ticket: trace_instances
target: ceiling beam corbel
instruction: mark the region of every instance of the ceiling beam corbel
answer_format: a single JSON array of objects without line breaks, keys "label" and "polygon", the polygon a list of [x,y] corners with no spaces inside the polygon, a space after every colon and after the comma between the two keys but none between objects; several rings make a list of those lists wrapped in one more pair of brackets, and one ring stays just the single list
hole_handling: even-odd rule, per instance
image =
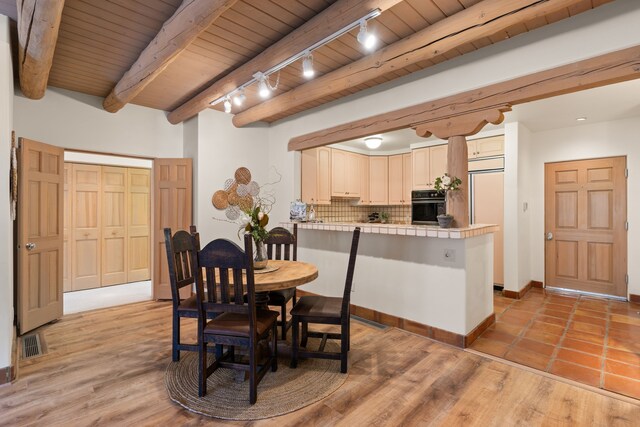
[{"label": "ceiling beam corbel", "polygon": [[250,81],[256,71],[264,71],[271,68],[326,37],[331,35],[375,9],[386,10],[403,0],[339,0],[252,59],[239,67],[228,75],[220,79],[171,112],[168,116],[168,120],[173,124],[177,124],[194,116],[209,107],[211,101],[215,100],[229,93],[244,83]]},{"label": "ceiling beam corbel", "polygon": [[434,134],[437,138],[445,140],[455,136],[471,136],[476,134],[489,123],[497,125],[503,122],[505,112],[511,111],[511,105],[504,105],[500,107],[465,113],[461,115],[433,121],[418,125],[415,129],[418,136],[427,138]]},{"label": "ceiling beam corbel", "polygon": [[121,78],[103,102],[104,109],[113,113],[117,112],[133,99],[174,60],[183,51],[225,11],[235,4],[238,0],[184,0],[176,11],[163,25],[159,32],[139,56],[128,71]]},{"label": "ceiling beam corbel", "polygon": [[44,96],[53,59],[65,0],[17,0],[17,19],[19,54],[19,62],[18,66],[21,90],[26,97],[32,99],[40,99]]},{"label": "ceiling beam corbel", "polygon": [[235,115],[233,119],[234,126],[241,127],[273,116],[386,75],[391,72],[422,61],[428,60],[471,42],[507,29],[518,23],[545,16],[581,2],[583,0],[484,0],[361,59],[301,85],[287,92],[252,107]]}]

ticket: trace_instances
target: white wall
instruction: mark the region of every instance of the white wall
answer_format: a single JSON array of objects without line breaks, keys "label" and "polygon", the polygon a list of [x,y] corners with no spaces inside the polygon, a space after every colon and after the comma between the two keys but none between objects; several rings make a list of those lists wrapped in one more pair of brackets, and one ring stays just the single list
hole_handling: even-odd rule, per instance
[{"label": "white wall", "polygon": [[102,98],[70,91],[49,87],[43,99],[35,101],[25,98],[17,88],[14,100],[15,117],[14,127],[18,136],[65,148],[109,153],[150,157],[182,157],[183,152],[182,141],[182,125],[172,125],[167,121],[165,112],[130,104],[115,114],[105,111],[102,107]]},{"label": "white wall", "polygon": [[[199,114],[197,126],[197,166],[196,164],[198,188],[195,192],[194,203],[198,228],[201,234],[201,242],[207,242],[215,238],[227,238],[243,246],[237,235],[238,226],[221,220],[226,219],[224,211],[219,211],[212,206],[211,199],[216,190],[223,189],[226,180],[234,177],[235,170],[242,166],[246,167],[252,172],[252,179],[262,186],[277,179],[277,175],[269,169],[269,146],[268,142],[269,132],[267,126],[260,126],[238,129],[233,126],[230,115],[213,110],[208,109]],[[277,198],[276,206],[285,204],[288,206],[289,198]],[[272,187],[276,190],[285,183],[279,183]],[[270,221],[269,227],[277,226],[277,222]],[[262,187],[265,192],[269,187]]]},{"label": "white wall", "polygon": [[0,15],[0,160],[0,212],[0,364],[0,369],[10,366],[13,337],[13,232],[13,223],[10,218],[9,171],[9,164],[13,115],[13,71],[10,41],[9,20],[6,16]]},{"label": "white wall", "polygon": [[531,279],[530,270],[530,232],[528,203],[529,173],[529,165],[528,161],[530,141],[530,131],[521,123],[514,122],[505,124],[505,164],[504,187],[505,194],[504,201],[504,289],[518,292],[525,287]]},{"label": "white wall", "polygon": [[627,216],[630,224],[628,234],[628,253],[629,293],[640,295],[640,265],[637,261],[640,257],[640,178],[640,145],[637,140],[640,133],[640,117],[630,119],[590,124],[583,123],[577,126],[541,132],[531,133],[530,153],[527,159],[530,166],[530,201],[532,270],[531,275],[533,280],[544,281],[544,163],[571,160],[618,156],[627,156],[629,175],[627,182]]}]

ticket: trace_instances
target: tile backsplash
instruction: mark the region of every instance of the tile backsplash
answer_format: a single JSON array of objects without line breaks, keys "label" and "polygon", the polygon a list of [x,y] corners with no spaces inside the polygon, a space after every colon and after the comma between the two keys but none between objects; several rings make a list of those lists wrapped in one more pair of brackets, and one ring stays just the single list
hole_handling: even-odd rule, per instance
[{"label": "tile backsplash", "polygon": [[314,205],[316,212],[316,218],[324,222],[367,222],[369,214],[376,212],[380,213],[387,212],[389,215],[389,221],[396,222],[411,222],[411,206],[364,206],[356,205],[354,201],[346,199],[333,199],[330,205]]}]

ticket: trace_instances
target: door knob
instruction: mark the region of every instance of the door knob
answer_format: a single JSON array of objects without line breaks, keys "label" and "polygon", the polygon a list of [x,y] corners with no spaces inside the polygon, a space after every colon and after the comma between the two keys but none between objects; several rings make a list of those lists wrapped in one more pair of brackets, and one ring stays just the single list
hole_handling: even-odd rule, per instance
[{"label": "door knob", "polygon": [[25,246],[28,251],[30,251],[36,248],[36,244],[34,243],[26,243],[26,245]]},{"label": "door knob", "polygon": [[549,241],[553,239],[553,234],[552,232],[548,232],[546,235],[546,240],[548,240]]}]

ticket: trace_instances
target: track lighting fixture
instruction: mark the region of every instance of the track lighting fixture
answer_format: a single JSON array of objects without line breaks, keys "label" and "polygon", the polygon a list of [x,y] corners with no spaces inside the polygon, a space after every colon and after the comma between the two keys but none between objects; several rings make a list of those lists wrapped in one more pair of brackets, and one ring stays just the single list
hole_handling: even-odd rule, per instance
[{"label": "track lighting fixture", "polygon": [[[244,90],[252,84],[257,83],[259,96],[264,99],[268,98],[272,92],[276,90],[279,84],[280,70],[302,59],[302,69],[304,78],[312,78],[315,74],[312,52],[317,49],[335,40],[346,33],[351,31],[359,26],[360,29],[356,39],[367,49],[372,49],[376,43],[376,37],[367,31],[367,21],[381,15],[381,9],[374,9],[361,18],[350,23],[339,30],[319,40],[304,50],[297,53],[285,60],[262,72],[260,71],[256,72],[250,80],[242,84],[226,94],[212,101],[210,105],[214,106],[223,102],[225,112],[230,113],[232,108],[231,99],[236,106],[241,106],[246,98]],[[276,82],[272,85],[268,77],[277,72]]]},{"label": "track lighting fixture", "polygon": [[245,93],[243,88],[242,87],[234,97],[233,100],[235,105],[239,107],[242,106],[242,105],[246,99]]},{"label": "track lighting fixture", "polygon": [[229,96],[227,95],[224,102],[224,109],[225,113],[231,113],[232,106],[231,101]]},{"label": "track lighting fixture", "polygon": [[306,78],[310,78],[314,76],[315,72],[313,66],[313,57],[311,53],[307,51],[305,54],[304,58],[302,63],[303,75]]},{"label": "track lighting fixture", "polygon": [[367,27],[367,23],[365,19],[361,19],[360,22],[360,28],[359,32],[357,36],[357,41],[362,45],[368,50],[370,50],[375,46],[376,42],[376,37],[372,33],[368,32]]}]

